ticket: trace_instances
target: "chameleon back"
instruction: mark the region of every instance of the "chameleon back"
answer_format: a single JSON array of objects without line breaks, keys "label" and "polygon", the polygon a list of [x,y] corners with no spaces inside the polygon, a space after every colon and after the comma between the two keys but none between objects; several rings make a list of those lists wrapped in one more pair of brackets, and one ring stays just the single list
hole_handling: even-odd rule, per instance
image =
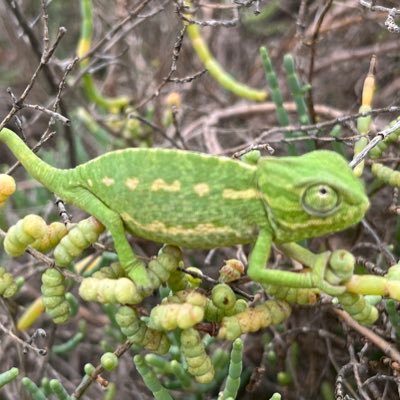
[{"label": "chameleon back", "polygon": [[156,242],[173,244],[189,248],[212,248],[252,242],[255,238],[260,225],[268,225],[267,218],[256,188],[255,176],[256,168],[243,162],[191,152],[161,149],[127,149],[106,154],[76,168],[77,180],[111,209],[120,215],[129,231],[136,235]]}]

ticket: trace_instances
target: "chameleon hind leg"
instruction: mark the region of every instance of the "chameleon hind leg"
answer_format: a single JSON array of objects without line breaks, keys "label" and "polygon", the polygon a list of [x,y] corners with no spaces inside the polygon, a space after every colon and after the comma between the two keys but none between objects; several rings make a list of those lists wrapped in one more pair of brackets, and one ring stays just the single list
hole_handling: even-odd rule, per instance
[{"label": "chameleon hind leg", "polygon": [[70,192],[71,203],[75,205],[93,216],[104,225],[111,234],[114,242],[115,249],[117,253],[120,263],[127,275],[139,288],[145,292],[151,290],[151,282],[146,270],[145,263],[139,259],[132,249],[126,237],[123,222],[118,213],[109,208],[99,199],[93,193],[82,187],[74,187]]},{"label": "chameleon hind leg", "polygon": [[[343,287],[339,286],[338,287],[331,285],[324,279],[326,267],[330,253],[326,252],[318,255],[314,255],[308,264],[311,268],[311,272],[304,273],[267,269],[266,265],[269,258],[272,244],[272,237],[270,232],[261,229],[249,258],[249,265],[247,273],[251,279],[263,285],[267,285],[271,284],[296,288],[319,288],[328,294],[335,295],[343,293]],[[302,259],[302,250],[307,251],[301,247],[295,244],[289,244],[281,247],[284,253],[293,258],[298,258]]]}]

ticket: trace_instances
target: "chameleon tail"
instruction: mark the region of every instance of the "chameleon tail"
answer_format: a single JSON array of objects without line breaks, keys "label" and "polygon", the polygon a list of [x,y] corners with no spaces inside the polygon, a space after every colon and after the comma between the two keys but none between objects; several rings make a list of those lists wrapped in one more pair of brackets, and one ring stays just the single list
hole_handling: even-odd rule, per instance
[{"label": "chameleon tail", "polygon": [[0,142],[5,143],[14,155],[21,163],[31,176],[45,186],[51,191],[57,194],[62,193],[62,187],[66,185],[63,176],[66,171],[59,170],[51,166],[44,162],[38,157],[34,153],[17,134],[7,128],[3,128],[0,132]]}]

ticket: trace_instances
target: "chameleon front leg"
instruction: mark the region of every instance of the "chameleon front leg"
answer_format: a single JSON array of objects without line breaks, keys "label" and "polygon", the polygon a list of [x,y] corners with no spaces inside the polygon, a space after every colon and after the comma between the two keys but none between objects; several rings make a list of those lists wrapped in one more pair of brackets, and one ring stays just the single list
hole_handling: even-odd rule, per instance
[{"label": "chameleon front leg", "polygon": [[122,267],[130,279],[142,290],[146,291],[151,288],[151,282],[146,270],[145,264],[133,251],[125,235],[125,231],[124,226],[119,214],[109,208],[93,194],[83,187],[78,187],[71,190],[71,197],[73,204],[92,215],[106,227],[110,232],[112,236],[117,254]]},{"label": "chameleon front leg", "polygon": [[316,255],[298,245],[293,243],[279,246],[290,257],[306,261],[306,265],[311,266],[312,272],[303,273],[299,273],[287,271],[273,270],[265,268],[270,255],[270,251],[272,243],[272,235],[266,230],[261,230],[258,236],[249,258],[248,274],[251,279],[264,285],[270,284],[290,287],[295,288],[318,288],[328,294],[335,295],[343,293],[344,288],[340,286],[334,286],[325,281],[324,277],[328,261],[331,253],[327,252]]},{"label": "chameleon front leg", "polygon": [[297,288],[310,288],[314,287],[310,273],[300,274],[295,272],[276,270],[266,268],[267,262],[269,258],[272,244],[272,236],[270,232],[266,230],[261,230],[249,257],[247,275],[253,280],[263,285],[269,285],[268,284],[292,287]]}]

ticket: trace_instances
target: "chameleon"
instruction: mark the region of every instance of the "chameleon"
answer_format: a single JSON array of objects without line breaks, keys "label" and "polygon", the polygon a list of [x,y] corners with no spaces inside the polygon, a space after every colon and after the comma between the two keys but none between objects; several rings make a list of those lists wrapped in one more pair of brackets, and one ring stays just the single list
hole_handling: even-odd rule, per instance
[{"label": "chameleon", "polygon": [[360,221],[370,205],[362,183],[354,174],[343,157],[331,151],[316,150],[300,156],[278,157],[253,157],[246,161],[176,149],[159,149],[129,148],[109,152],[71,169],[57,169],[47,164],[34,154],[19,136],[5,127],[0,133],[0,141],[5,143],[31,176],[66,202],[74,205],[98,219],[111,233],[118,258],[128,277],[144,290],[151,286],[144,261],[140,260],[128,242],[126,232],[151,241],[187,248],[207,249],[238,245],[251,244],[247,273],[251,279],[262,284],[274,284],[295,287],[317,287],[326,291],[334,289],[325,279],[321,266],[303,274],[266,268],[273,243],[286,245],[301,240],[342,230]]}]

